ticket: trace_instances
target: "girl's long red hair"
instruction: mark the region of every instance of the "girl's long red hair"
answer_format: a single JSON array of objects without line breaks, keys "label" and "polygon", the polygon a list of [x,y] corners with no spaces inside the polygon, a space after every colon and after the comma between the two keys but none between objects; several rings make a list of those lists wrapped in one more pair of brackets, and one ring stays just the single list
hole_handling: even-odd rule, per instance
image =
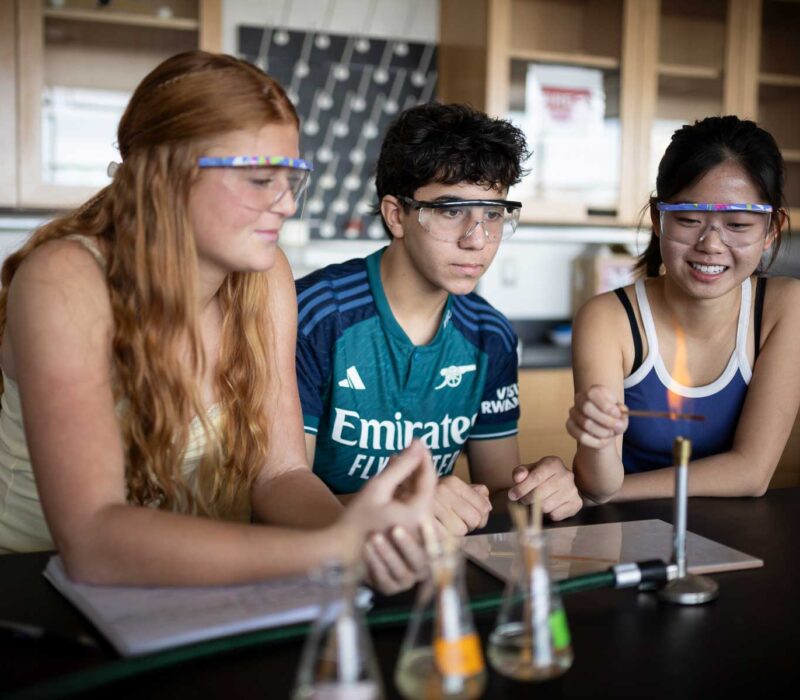
[{"label": "girl's long red hair", "polygon": [[[130,502],[224,517],[240,507],[267,453],[267,428],[264,406],[271,380],[272,335],[266,313],[269,287],[266,273],[229,273],[218,294],[224,320],[215,383],[222,419],[217,435],[205,415],[198,386],[206,365],[197,317],[197,257],[187,209],[190,189],[198,174],[197,160],[209,140],[232,131],[272,124],[299,124],[296,112],[278,83],[252,65],[232,57],[196,51],[171,57],[148,74],[135,91],[118,127],[118,143],[122,161],[111,184],[78,209],[43,226],[3,265],[0,298],[0,334],[5,331],[7,294],[15,272],[30,252],[48,241],[77,233],[94,239],[106,258],[106,276],[114,323],[112,348],[114,385],[121,412],[121,426],[126,452],[126,478]],[[192,488],[181,469],[192,419],[204,424],[209,443]]]}]

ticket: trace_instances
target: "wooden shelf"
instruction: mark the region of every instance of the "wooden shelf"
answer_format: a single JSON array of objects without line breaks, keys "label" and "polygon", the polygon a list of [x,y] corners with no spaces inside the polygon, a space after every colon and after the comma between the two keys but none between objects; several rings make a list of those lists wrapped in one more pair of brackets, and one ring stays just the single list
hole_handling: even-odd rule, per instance
[{"label": "wooden shelf", "polygon": [[511,60],[521,60],[533,62],[555,63],[565,65],[589,67],[613,70],[620,69],[620,62],[617,58],[587,54],[561,53],[563,52],[532,50],[515,49],[510,51],[508,55]]},{"label": "wooden shelf", "polygon": [[588,207],[585,202],[576,197],[574,201],[548,199],[548,192],[533,196],[521,193],[513,195],[522,202],[522,209],[520,215],[520,225],[572,225],[617,226],[621,225],[619,217],[616,213],[604,213],[609,210],[613,212],[613,207],[603,208]]},{"label": "wooden shelf", "polygon": [[584,224],[577,226],[560,223],[556,224],[538,224],[534,227],[521,222],[519,227],[511,240],[516,243],[543,243],[548,244],[557,243],[580,244],[621,244],[643,250],[649,241],[650,235],[649,229],[632,224],[628,225],[616,223],[612,225],[602,225],[598,222],[594,222],[588,225]]},{"label": "wooden shelf", "polygon": [[[624,225],[617,216],[611,215],[554,215],[530,213],[526,215],[521,215],[519,225],[535,225],[539,226],[544,225],[591,226],[601,226],[616,227]],[[573,209],[579,209],[581,205],[576,203]]]},{"label": "wooden shelf", "polygon": [[800,149],[781,149],[781,152],[785,162],[800,162]]},{"label": "wooden shelf", "polygon": [[89,10],[60,8],[45,8],[44,17],[49,18],[71,21],[103,23],[189,31],[198,31],[200,22],[196,19],[174,17],[164,18],[153,15],[125,12],[107,12]]},{"label": "wooden shelf", "polygon": [[713,79],[721,79],[723,73],[720,69],[710,66],[704,66],[684,64],[660,63],[657,69],[660,76],[684,78]]},{"label": "wooden shelf", "polygon": [[[43,94],[49,86],[121,92],[131,92],[154,67],[171,55],[199,48],[218,52],[221,21],[221,0],[114,0],[110,8],[98,8],[96,0],[73,0],[58,3],[47,0],[0,0],[0,7],[13,6],[15,11],[16,75],[16,111],[15,160],[17,167],[16,207],[32,210],[64,210],[78,205],[96,193],[97,187],[53,183],[46,175],[43,154]],[[107,125],[94,138],[94,143],[111,144],[116,129]],[[5,66],[0,49],[0,75]],[[4,31],[0,31],[0,46],[4,46]],[[8,129],[6,119],[0,119],[0,125]],[[7,24],[0,15],[0,25]]]},{"label": "wooden shelf", "polygon": [[800,87],[800,75],[796,75],[769,73],[759,73],[759,83],[763,85],[768,85],[782,87]]},{"label": "wooden shelf", "polygon": [[[520,223],[553,229],[555,224],[598,229],[628,228],[637,225],[641,208],[650,195],[657,163],[674,128],[712,114],[734,114],[760,122],[783,147],[788,171],[788,200],[795,206],[800,203],[800,138],[796,127],[800,116],[800,73],[796,37],[800,19],[800,2],[777,2],[773,0],[440,0],[442,29],[440,84],[448,101],[468,101],[497,115],[525,114],[528,64],[532,62],[600,69],[609,104],[604,116],[619,120],[619,189],[613,193],[617,216],[588,215],[587,200],[598,197],[567,192],[570,203],[563,203],[555,187],[548,187],[524,206]],[[536,181],[549,182],[541,173]]]}]

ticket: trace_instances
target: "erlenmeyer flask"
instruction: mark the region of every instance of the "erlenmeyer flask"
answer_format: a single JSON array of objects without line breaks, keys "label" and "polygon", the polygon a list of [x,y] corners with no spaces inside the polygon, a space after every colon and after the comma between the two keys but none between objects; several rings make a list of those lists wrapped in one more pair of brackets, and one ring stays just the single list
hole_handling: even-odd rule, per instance
[{"label": "erlenmeyer flask", "polygon": [[466,592],[463,555],[454,541],[444,551],[440,549],[430,557],[430,576],[420,587],[418,595],[400,652],[395,677],[397,688],[404,697],[409,699],[424,698],[428,700],[446,698],[470,700],[481,696],[486,682],[485,666],[479,638],[475,630]]},{"label": "erlenmeyer flask", "polygon": [[560,596],[552,583],[549,572],[547,552],[543,533],[526,529],[518,533],[518,553],[504,595],[496,626],[489,638],[487,655],[492,667],[502,675],[521,681],[547,680],[561,675],[569,669],[573,660],[569,629]]},{"label": "erlenmeyer flask", "polygon": [[330,564],[325,567],[321,575],[327,592],[320,615],[315,621],[306,640],[302,653],[293,695],[293,700],[378,700],[384,697],[380,675],[363,614],[356,601],[360,572],[359,567]]}]

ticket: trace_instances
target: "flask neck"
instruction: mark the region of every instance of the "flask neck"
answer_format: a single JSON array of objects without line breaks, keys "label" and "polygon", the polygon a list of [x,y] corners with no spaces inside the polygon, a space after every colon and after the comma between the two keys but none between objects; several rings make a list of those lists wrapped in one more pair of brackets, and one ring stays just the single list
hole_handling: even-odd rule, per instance
[{"label": "flask neck", "polygon": [[549,580],[549,560],[546,540],[542,532],[536,532],[524,531],[519,533],[517,542],[519,571],[521,578],[528,585],[535,579],[541,580],[543,578]]}]

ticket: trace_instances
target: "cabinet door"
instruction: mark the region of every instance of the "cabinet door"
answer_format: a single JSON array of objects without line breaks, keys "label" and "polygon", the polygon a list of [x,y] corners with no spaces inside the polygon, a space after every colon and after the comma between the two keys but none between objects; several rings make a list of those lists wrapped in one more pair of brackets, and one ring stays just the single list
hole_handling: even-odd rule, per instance
[{"label": "cabinet door", "polygon": [[800,216],[800,131],[797,126],[800,121],[800,21],[800,4],[774,0],[763,0],[759,71],[758,76],[758,118],[760,125],[772,133],[781,149],[786,165],[786,195],[795,222]]},{"label": "cabinet door", "polygon": [[505,48],[509,83],[505,104],[497,106],[525,130],[532,156],[528,163],[529,173],[520,185],[512,189],[510,197],[524,201],[523,219],[528,222],[604,223],[617,221],[620,207],[621,150],[621,77],[623,10],[622,0],[579,0],[568,2],[553,0],[513,0],[509,3],[510,29]]},{"label": "cabinet door", "polygon": [[115,145],[117,124],[133,89],[147,72],[168,56],[198,47],[201,36],[218,43],[219,3],[194,0],[120,0],[103,7],[93,0],[21,0],[17,2],[19,107],[18,202],[23,207],[54,209],[75,207],[108,183],[107,167],[110,160],[120,160]]},{"label": "cabinet door", "polygon": [[444,100],[468,102],[492,114],[516,121],[526,134],[532,155],[527,164],[530,172],[508,196],[523,201],[521,220],[525,223],[609,224],[624,221],[633,208],[622,203],[628,191],[621,183],[631,175],[623,152],[635,153],[635,147],[623,148],[623,44],[627,1],[623,0],[441,0],[440,27],[440,95]]},{"label": "cabinet door", "polygon": [[15,207],[17,202],[16,159],[15,155],[17,140],[16,107],[16,82],[15,25],[15,0],[0,0],[0,94],[3,98],[3,107],[0,111],[0,152],[5,155],[3,166],[0,170],[0,207]]},{"label": "cabinet door", "polygon": [[519,382],[520,409],[519,436],[520,454],[523,462],[531,462],[550,455],[560,457],[568,468],[572,468],[572,463],[576,449],[576,442],[567,432],[565,426],[569,410],[575,400],[571,368],[561,369],[524,369],[520,371]]},{"label": "cabinet door", "polygon": [[[518,441],[522,463],[534,462],[546,456],[558,456],[571,469],[576,447],[575,441],[567,432],[565,426],[569,409],[573,404],[574,394],[571,368],[561,369],[520,369],[519,376],[520,420],[518,426]],[[462,479],[469,481],[468,463],[466,455],[462,454],[457,461],[454,473]]]},{"label": "cabinet door", "polygon": [[787,441],[786,446],[777,466],[776,470],[770,482],[769,488],[777,488],[800,487],[800,416],[797,417],[793,429]]},{"label": "cabinet door", "polygon": [[728,112],[725,91],[725,69],[728,22],[728,0],[661,0],[658,27],[656,77],[656,102],[650,130],[648,180],[649,188],[654,190],[658,164],[674,132],[682,126],[708,116],[719,115]]}]

